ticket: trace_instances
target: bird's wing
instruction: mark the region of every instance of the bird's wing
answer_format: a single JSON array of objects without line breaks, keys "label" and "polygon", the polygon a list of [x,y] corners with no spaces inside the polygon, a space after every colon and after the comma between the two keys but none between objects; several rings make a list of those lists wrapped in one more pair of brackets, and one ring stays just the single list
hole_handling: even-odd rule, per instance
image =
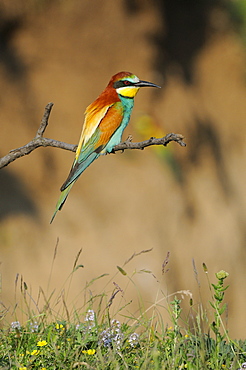
[{"label": "bird's wing", "polygon": [[[107,144],[114,133],[118,128],[122,122],[123,112],[123,108],[119,102],[107,107],[102,110],[94,112],[94,116],[92,113],[86,115],[86,118],[76,153],[75,159],[67,180],[64,183],[61,188],[61,192],[79,177],[82,172],[99,156],[101,152]],[[90,118],[90,121],[87,120]]]},{"label": "bird's wing", "polygon": [[109,105],[108,105],[101,108],[97,106],[95,106],[90,109],[91,105],[87,108],[85,115],[85,119],[81,135],[78,146],[76,151],[75,162],[77,161],[80,155],[82,147],[89,141],[98,127],[100,123],[105,116],[107,112],[113,104]]}]

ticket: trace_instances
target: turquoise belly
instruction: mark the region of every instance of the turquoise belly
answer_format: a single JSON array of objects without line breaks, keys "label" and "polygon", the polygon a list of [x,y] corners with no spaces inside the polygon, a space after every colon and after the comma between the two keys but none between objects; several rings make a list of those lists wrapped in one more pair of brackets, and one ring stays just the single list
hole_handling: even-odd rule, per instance
[{"label": "turquoise belly", "polygon": [[121,102],[123,105],[123,112],[124,110],[123,118],[121,124],[112,136],[108,143],[104,149],[101,153],[110,153],[114,147],[114,146],[118,145],[121,141],[123,132],[128,124],[130,119],[131,114],[134,103],[134,99],[132,98],[128,98],[121,96],[120,95]]}]

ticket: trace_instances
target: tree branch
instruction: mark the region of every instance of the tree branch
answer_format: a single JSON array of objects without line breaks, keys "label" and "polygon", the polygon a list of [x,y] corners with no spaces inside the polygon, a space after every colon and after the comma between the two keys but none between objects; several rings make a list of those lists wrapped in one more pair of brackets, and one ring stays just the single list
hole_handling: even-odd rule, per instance
[{"label": "tree branch", "polygon": [[[45,147],[49,146],[71,151],[75,152],[78,146],[51,139],[43,137],[43,135],[48,125],[48,122],[51,111],[54,104],[52,103],[48,103],[45,108],[43,116],[35,137],[31,141],[25,145],[19,148],[11,150],[8,154],[0,159],[0,169],[6,166],[14,161],[19,158],[29,154],[34,150],[40,147]],[[141,142],[133,143],[130,135],[127,140],[115,146],[112,152],[114,153],[117,151],[123,151],[127,149],[140,149],[142,150],[146,147],[153,145],[161,145],[165,146],[172,141],[176,142],[183,147],[186,146],[183,135],[171,133],[162,138],[156,138],[152,137],[148,140]]]},{"label": "tree branch", "polygon": [[150,139],[140,142],[135,142],[137,143],[132,142],[132,136],[129,136],[126,141],[123,142],[117,145],[113,148],[113,152],[119,151],[123,151],[127,149],[138,149],[142,150],[147,147],[149,146],[156,145],[160,145],[167,146],[171,141],[175,141],[176,142],[181,146],[186,147],[186,143],[182,140],[184,140],[184,136],[180,134],[168,133],[165,137],[159,138],[151,137]]}]

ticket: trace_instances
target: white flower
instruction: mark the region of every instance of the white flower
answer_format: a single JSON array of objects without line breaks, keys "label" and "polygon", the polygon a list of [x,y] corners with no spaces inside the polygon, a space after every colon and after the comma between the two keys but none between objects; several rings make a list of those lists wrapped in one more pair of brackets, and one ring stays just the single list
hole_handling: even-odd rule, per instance
[{"label": "white flower", "polygon": [[37,321],[33,321],[35,322],[30,322],[30,324],[29,324],[31,332],[37,332],[39,327]]},{"label": "white flower", "polygon": [[95,312],[91,309],[90,308],[87,312],[86,316],[85,317],[85,321],[95,321]]},{"label": "white flower", "polygon": [[119,321],[117,320],[112,320],[111,323],[111,327],[104,330],[101,334],[101,338],[100,340],[102,344],[106,347],[111,347],[115,346],[115,348],[119,350],[121,348],[123,340],[123,334],[121,330],[121,325]]},{"label": "white flower", "polygon": [[76,325],[75,329],[78,330],[82,330],[83,329],[83,325],[80,323]]},{"label": "white flower", "polygon": [[246,362],[242,363],[242,364],[240,369],[237,370],[242,370],[246,369]]},{"label": "white flower", "polygon": [[137,345],[139,342],[139,334],[135,333],[132,333],[129,337],[128,341],[131,346],[132,347],[138,346]]},{"label": "white flower", "polygon": [[85,321],[88,322],[87,329],[92,329],[95,325],[95,312],[93,310],[89,309],[87,312],[86,316],[85,317]]},{"label": "white flower", "polygon": [[11,323],[11,328],[14,329],[20,330],[21,329],[21,325],[19,321],[16,321]]}]

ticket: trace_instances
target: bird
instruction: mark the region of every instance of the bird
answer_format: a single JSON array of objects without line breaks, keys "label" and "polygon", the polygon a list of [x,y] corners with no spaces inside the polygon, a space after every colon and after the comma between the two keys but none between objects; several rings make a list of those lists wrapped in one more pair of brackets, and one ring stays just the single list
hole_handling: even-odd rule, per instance
[{"label": "bird", "polygon": [[57,213],[62,207],[65,202],[72,187],[79,177],[92,162],[97,159],[100,155],[112,152],[114,147],[121,142],[122,135],[129,122],[134,104],[134,98],[141,87],[151,87],[160,88],[160,86],[150,82],[141,80],[135,75],[130,72],[123,71],[112,76],[108,84],[96,100],[89,105],[85,111],[85,117],[81,135],[77,148],[74,161],[69,174],[66,180],[60,188],[61,193],[55,208],[55,210],[50,222],[52,223]]}]

